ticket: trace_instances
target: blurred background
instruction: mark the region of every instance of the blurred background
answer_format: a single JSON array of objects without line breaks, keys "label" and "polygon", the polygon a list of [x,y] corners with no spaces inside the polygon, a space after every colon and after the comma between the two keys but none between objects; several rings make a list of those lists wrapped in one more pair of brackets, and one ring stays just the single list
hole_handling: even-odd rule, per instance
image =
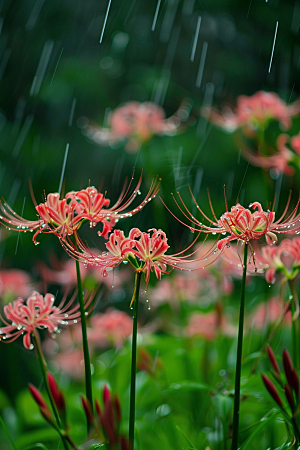
[{"label": "blurred background", "polygon": [[[43,202],[46,194],[58,191],[65,159],[63,193],[93,185],[106,191],[113,204],[119,196],[125,180],[130,178],[134,169],[136,182],[143,170],[142,200],[156,174],[161,178],[160,195],[171,210],[180,215],[170,193],[179,191],[188,208],[195,214],[196,208],[189,191],[189,185],[200,206],[211,217],[207,194],[208,187],[217,216],[224,212],[223,185],[230,208],[238,200],[246,206],[253,201],[260,201],[265,209],[272,204],[276,192],[278,211],[283,211],[290,188],[297,200],[299,189],[299,168],[295,168],[295,176],[278,175],[250,164],[239,149],[239,143],[233,135],[220,130],[200,114],[203,107],[235,107],[238,95],[252,95],[258,90],[274,91],[289,105],[299,98],[300,42],[300,0],[251,0],[244,2],[236,0],[121,0],[16,0],[1,0],[0,11],[0,194],[14,210],[25,218],[35,220],[36,214],[30,191],[31,186],[37,203]],[[134,149],[127,148],[125,141],[96,143],[86,131],[87,124],[96,129],[109,128],[109,117],[116,108],[129,101],[153,102],[165,109],[166,118],[176,117],[178,126],[173,134],[158,135]],[[39,235],[41,245],[34,246],[30,234],[9,232],[1,226],[0,258],[1,270],[24,269],[30,274],[32,285],[44,288],[40,263],[48,264],[67,259],[55,236]],[[170,252],[179,251],[190,243],[193,237],[189,231],[173,218],[157,196],[141,213],[122,223],[126,231],[135,226],[145,230],[152,227],[163,228],[169,236]],[[106,300],[126,310],[132,286],[125,292],[112,295]],[[90,246],[104,249],[102,237],[89,233],[88,226],[82,232],[89,240]],[[281,132],[276,121],[269,130],[271,140]],[[295,118],[290,135],[299,133],[299,118]]]}]

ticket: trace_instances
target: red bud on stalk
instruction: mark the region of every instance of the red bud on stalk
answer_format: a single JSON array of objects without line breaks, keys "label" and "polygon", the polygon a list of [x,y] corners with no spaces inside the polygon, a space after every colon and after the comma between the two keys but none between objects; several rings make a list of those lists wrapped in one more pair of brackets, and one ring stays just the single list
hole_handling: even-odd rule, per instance
[{"label": "red bud on stalk", "polygon": [[84,398],[86,397],[81,396],[82,405],[84,409],[87,419],[90,424],[94,424],[94,419],[91,407],[89,403],[88,399]]},{"label": "red bud on stalk", "polygon": [[114,398],[114,403],[116,415],[116,418],[117,422],[120,422],[122,417],[121,410],[121,408],[120,401],[117,395],[115,395]]},{"label": "red bud on stalk", "polygon": [[265,386],[268,391],[277,404],[281,407],[283,407],[283,403],[273,383],[272,382],[266,375],[262,374],[262,378]]},{"label": "red bud on stalk", "polygon": [[106,403],[110,398],[111,397],[110,392],[106,384],[105,383],[103,390],[103,401],[105,406]]},{"label": "red bud on stalk", "polygon": [[273,367],[279,376],[280,372],[279,366],[278,364],[274,353],[272,349],[268,343],[267,347],[267,351],[269,359]]},{"label": "red bud on stalk", "polygon": [[40,408],[48,408],[48,407],[41,393],[34,385],[30,384],[29,383],[28,387],[33,398]]},{"label": "red bud on stalk", "polygon": [[283,357],[282,355],[284,369],[288,384],[291,387],[293,387],[293,366],[289,352],[285,349],[283,352]]}]

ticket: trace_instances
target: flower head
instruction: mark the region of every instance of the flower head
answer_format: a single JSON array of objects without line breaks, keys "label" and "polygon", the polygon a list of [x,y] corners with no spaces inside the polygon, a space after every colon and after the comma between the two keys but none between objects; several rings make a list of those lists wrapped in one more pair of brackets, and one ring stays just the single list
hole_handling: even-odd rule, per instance
[{"label": "flower head", "polygon": [[236,240],[247,242],[265,237],[268,244],[273,244],[277,242],[277,233],[287,233],[296,234],[300,233],[300,214],[297,212],[300,199],[298,201],[293,211],[286,217],[287,212],[290,201],[289,199],[283,213],[279,219],[275,221],[275,212],[269,210],[264,211],[260,203],[256,202],[249,204],[249,210],[238,203],[228,211],[226,196],[225,199],[226,212],[218,219],[215,214],[209,198],[210,205],[214,220],[209,219],[200,208],[193,197],[198,210],[211,225],[205,225],[192,215],[184,204],[180,195],[178,194],[180,200],[183,205],[184,209],[183,211],[175,199],[176,204],[183,213],[196,227],[188,227],[193,231],[216,234],[228,234],[228,236],[218,241],[217,246],[218,250],[223,250],[231,241]]},{"label": "flower head", "polygon": [[[70,256],[88,265],[94,265],[99,267],[102,275],[107,277],[107,271],[111,270],[123,262],[130,263],[136,272],[141,272],[145,273],[146,286],[149,284],[150,274],[153,270],[156,276],[160,281],[162,273],[168,273],[167,266],[184,270],[193,270],[194,268],[191,264],[196,261],[186,259],[196,252],[181,257],[185,250],[173,255],[165,255],[169,247],[166,235],[162,230],[151,229],[146,232],[142,232],[137,228],[133,228],[130,232],[128,237],[125,237],[124,232],[120,230],[115,230],[110,234],[109,239],[106,245],[108,252],[103,252],[97,255],[84,245],[82,241],[78,239],[76,247],[71,241],[61,241],[63,247]],[[186,264],[190,264],[188,269],[181,266]],[[197,261],[203,258],[201,256]]]},{"label": "flower head", "polygon": [[39,233],[49,232],[54,234],[61,238],[65,238],[66,236],[76,234],[83,221],[89,220],[91,228],[102,222],[103,228],[99,235],[105,236],[111,231],[117,220],[134,215],[142,209],[151,199],[155,197],[158,191],[159,181],[153,181],[145,198],[136,208],[130,211],[125,211],[139,193],[142,178],[141,176],[132,194],[128,195],[133,179],[133,177],[127,188],[125,185],[116,203],[110,208],[110,201],[94,187],[89,187],[80,191],[70,191],[61,201],[58,193],[48,194],[47,198],[45,202],[36,206],[40,219],[35,221],[31,221],[24,219],[12,210],[6,202],[0,202],[0,209],[1,211],[0,222],[8,228],[18,231],[32,231],[37,230],[33,237],[34,244],[37,244],[36,238]]},{"label": "flower head", "polygon": [[[44,297],[35,290],[28,298],[26,303],[22,298],[15,299],[15,301],[4,306],[4,311],[7,321],[0,315],[2,322],[6,325],[0,328],[0,339],[5,342],[12,342],[23,334],[23,343],[26,349],[32,349],[33,345],[31,341],[31,334],[38,329],[48,329],[49,333],[57,332],[59,325],[67,325],[71,320],[75,323],[80,320],[79,304],[72,306],[73,298],[63,307],[63,302],[58,306],[54,306],[55,299],[53,295],[48,293]],[[85,303],[85,309],[90,305],[92,298]],[[11,323],[7,322],[8,319]]]},{"label": "flower head", "polygon": [[298,275],[300,268],[300,237],[295,237],[292,239],[285,239],[277,246],[264,246],[260,251],[256,252],[256,259],[257,263],[266,269],[265,277],[267,282],[271,283],[275,283],[275,272],[281,273],[288,279],[294,279]]},{"label": "flower head", "polygon": [[151,102],[140,103],[135,101],[130,101],[117,108],[112,112],[110,120],[110,128],[100,128],[90,125],[88,121],[83,121],[82,126],[84,132],[87,136],[98,144],[102,145],[113,144],[126,140],[126,144],[125,148],[131,153],[138,151],[140,145],[150,140],[153,135],[175,134],[180,122],[178,118],[173,117],[169,119],[165,119],[165,113],[161,107]]},{"label": "flower head", "polygon": [[289,138],[288,134],[280,134],[277,139],[276,144],[278,151],[271,149],[272,154],[268,155],[265,155],[259,151],[257,154],[248,149],[244,149],[243,152],[245,155],[253,165],[267,169],[272,169],[278,177],[279,173],[283,173],[288,176],[292,176],[294,173],[294,169],[290,165],[295,158],[295,154],[288,148],[286,144]]},{"label": "flower head", "polygon": [[259,91],[251,96],[240,95],[237,99],[237,105],[235,113],[229,108],[222,114],[213,110],[209,112],[210,119],[218,126],[230,132],[234,131],[238,128],[243,127],[249,130],[254,130],[260,127],[263,128],[272,119],[278,120],[284,129],[288,129],[291,125],[291,121],[290,117],[299,114],[300,110],[300,102],[298,101],[288,106],[277,94],[272,92]]}]

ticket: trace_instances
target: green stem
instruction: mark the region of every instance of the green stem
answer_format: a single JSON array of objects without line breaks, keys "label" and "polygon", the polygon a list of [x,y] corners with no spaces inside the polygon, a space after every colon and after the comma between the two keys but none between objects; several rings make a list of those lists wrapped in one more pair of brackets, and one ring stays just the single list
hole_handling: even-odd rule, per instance
[{"label": "green stem", "polygon": [[[82,337],[83,347],[84,360],[85,370],[85,379],[86,397],[90,404],[91,409],[93,412],[93,401],[92,390],[91,369],[90,358],[88,346],[86,319],[84,304],[83,295],[82,285],[80,271],[79,263],[76,259],[77,284],[78,286],[78,296],[80,308],[81,320]],[[90,429],[90,425],[87,420],[87,427],[88,433]]]},{"label": "green stem", "polygon": [[13,449],[16,450],[17,450],[17,449],[11,436],[1,416],[0,417],[0,424],[1,424],[3,428],[5,433],[9,440]]},{"label": "green stem", "polygon": [[46,389],[51,405],[57,424],[58,427],[61,428],[61,423],[57,409],[52,396],[51,393],[47,376],[48,369],[47,364],[42,351],[39,335],[35,329],[34,332],[35,347],[37,351],[38,359],[39,359],[43,377]]},{"label": "green stem", "polygon": [[242,353],[243,335],[244,318],[245,300],[246,276],[247,268],[247,254],[248,246],[245,242],[244,249],[244,257],[243,270],[242,285],[240,306],[239,319],[238,340],[236,365],[235,382],[234,407],[233,420],[232,445],[231,450],[238,450],[239,425],[240,405],[240,392],[241,370]]},{"label": "green stem", "polygon": [[293,356],[293,361],[296,371],[298,371],[299,367],[299,360],[298,362],[299,354],[299,338],[300,340],[299,331],[299,317],[295,318],[294,314],[296,310],[295,304],[296,300],[296,294],[295,292],[293,279],[288,280],[292,298],[290,299],[291,301],[292,324],[292,328],[291,330],[292,334]]},{"label": "green stem", "polygon": [[142,272],[136,272],[135,277],[135,285],[132,299],[133,307],[133,321],[132,344],[132,349],[131,372],[130,402],[129,427],[129,439],[132,450],[134,447],[134,438],[135,416],[135,404],[136,382],[136,365],[137,343],[137,329],[138,309],[139,295],[141,276]]},{"label": "green stem", "polygon": [[61,423],[59,415],[55,404],[51,393],[47,376],[48,369],[47,364],[42,351],[41,343],[40,338],[38,332],[34,329],[33,333],[34,335],[35,346],[40,364],[48,397],[49,398],[53,413],[55,417],[58,429],[57,430],[61,437],[65,450],[69,450],[69,447],[64,437],[61,433],[60,429],[62,428]]}]

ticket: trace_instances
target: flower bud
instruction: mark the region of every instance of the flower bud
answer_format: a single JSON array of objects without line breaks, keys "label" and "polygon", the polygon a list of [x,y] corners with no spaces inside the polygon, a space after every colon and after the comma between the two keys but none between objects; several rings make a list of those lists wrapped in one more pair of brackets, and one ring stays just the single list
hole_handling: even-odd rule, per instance
[{"label": "flower bud", "polygon": [[94,424],[94,419],[91,407],[89,403],[88,399],[84,398],[86,397],[81,396],[82,405],[84,409],[87,419],[90,424]]},{"label": "flower bud", "polygon": [[106,403],[110,398],[111,397],[110,392],[106,384],[105,383],[103,390],[103,401],[105,406]]},{"label": "flower bud", "polygon": [[268,391],[277,404],[281,407],[283,407],[283,403],[273,383],[272,382],[266,375],[262,374],[262,378],[265,386]]},{"label": "flower bud", "polygon": [[33,398],[40,408],[48,408],[46,403],[41,393],[34,385],[30,384],[29,383],[28,387]]},{"label": "flower bud", "polygon": [[121,410],[121,408],[120,401],[117,395],[115,395],[114,398],[114,403],[116,415],[116,418],[117,422],[120,422],[122,417]]},{"label": "flower bud", "polygon": [[267,347],[267,351],[269,359],[273,367],[277,373],[278,374],[280,374],[280,371],[279,366],[276,359],[275,355],[273,351],[269,345],[268,343]]},{"label": "flower bud", "polygon": [[289,352],[285,349],[283,352],[283,357],[282,355],[284,369],[288,384],[291,387],[293,387],[293,366]]}]

